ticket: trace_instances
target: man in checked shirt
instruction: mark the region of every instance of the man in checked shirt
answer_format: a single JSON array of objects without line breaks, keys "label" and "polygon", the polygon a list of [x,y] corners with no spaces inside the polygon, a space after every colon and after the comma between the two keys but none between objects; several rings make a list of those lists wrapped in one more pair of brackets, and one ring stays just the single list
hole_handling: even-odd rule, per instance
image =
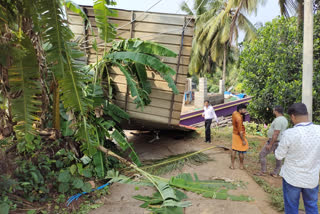
[{"label": "man in checked shirt", "polygon": [[309,121],[307,109],[304,103],[295,103],[288,109],[288,113],[294,126],[294,127],[286,130],[283,134],[278,147],[275,152],[275,156],[279,160],[285,159],[284,164],[281,169],[280,175],[283,177],[283,191],[285,210],[285,214],[298,214],[300,194],[302,193],[306,214],[318,214],[318,204],[317,206],[318,198],[319,184],[320,162],[320,126],[316,125]]}]

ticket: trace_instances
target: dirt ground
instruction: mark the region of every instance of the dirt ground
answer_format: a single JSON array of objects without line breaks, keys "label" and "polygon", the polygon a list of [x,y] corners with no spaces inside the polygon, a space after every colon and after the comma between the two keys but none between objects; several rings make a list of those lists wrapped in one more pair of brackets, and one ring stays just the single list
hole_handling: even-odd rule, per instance
[{"label": "dirt ground", "polygon": [[[274,214],[279,213],[272,208],[269,203],[269,197],[255,182],[248,173],[252,172],[245,170],[240,170],[237,164],[235,170],[229,169],[230,161],[230,157],[229,152],[221,152],[221,150],[214,149],[205,152],[215,160],[198,166],[190,165],[186,165],[181,169],[162,176],[166,177],[175,176],[182,172],[187,173],[197,173],[200,180],[207,180],[214,177],[223,177],[238,181],[240,180],[247,184],[245,189],[238,189],[229,192],[235,195],[239,195],[243,194],[251,197],[255,200],[251,202],[239,202],[224,200],[208,199],[194,193],[187,192],[188,200],[192,202],[192,206],[185,208],[185,214],[231,214],[235,213],[242,214]],[[212,145],[204,143],[202,138],[181,135],[172,133],[162,135],[160,132],[160,140],[152,143],[149,143],[153,136],[145,134],[138,136],[130,135],[129,140],[133,142],[141,160],[153,160],[162,159],[168,156],[199,150],[215,145],[225,145],[227,142],[215,139]],[[110,195],[106,196],[102,201],[105,205],[95,210],[91,211],[91,214],[138,214],[149,213],[147,210],[139,207],[142,203],[132,198],[135,195],[151,195],[155,190],[150,187],[140,187],[137,191],[134,185],[115,184],[110,187]],[[175,139],[171,136],[178,136],[182,139]]]}]

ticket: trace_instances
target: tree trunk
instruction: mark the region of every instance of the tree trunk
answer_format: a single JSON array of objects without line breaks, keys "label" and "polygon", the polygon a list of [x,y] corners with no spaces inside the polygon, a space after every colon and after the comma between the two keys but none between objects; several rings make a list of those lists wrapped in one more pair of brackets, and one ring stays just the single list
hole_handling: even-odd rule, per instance
[{"label": "tree trunk", "polygon": [[222,89],[224,90],[222,90],[224,94],[225,89],[226,75],[227,58],[227,43],[225,43],[224,46],[224,50],[223,65],[223,73],[222,75],[223,85]]},{"label": "tree trunk", "polygon": [[312,11],[313,4],[312,0],[305,0],[304,15],[304,26],[303,49],[303,66],[302,89],[302,101],[307,107],[309,115],[309,120],[312,121],[312,103],[313,99],[312,95],[313,91],[312,85],[313,87],[313,9]]},{"label": "tree trunk", "polygon": [[304,0],[298,0],[298,25],[301,32],[303,31],[303,27],[304,15]]},{"label": "tree trunk", "polygon": [[60,101],[59,87],[58,83],[59,82],[53,81],[52,85],[53,97],[53,128],[60,131],[60,108],[59,103],[60,105],[59,99]]}]

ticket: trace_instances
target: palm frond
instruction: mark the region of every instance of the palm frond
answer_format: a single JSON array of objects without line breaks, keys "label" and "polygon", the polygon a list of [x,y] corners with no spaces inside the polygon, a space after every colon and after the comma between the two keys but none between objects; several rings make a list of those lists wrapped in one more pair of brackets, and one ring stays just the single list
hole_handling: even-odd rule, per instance
[{"label": "palm frond", "polygon": [[290,13],[294,13],[296,12],[298,7],[297,0],[279,0],[278,2],[280,7],[280,11],[282,15],[283,15],[287,18],[291,17],[290,16]]},{"label": "palm frond", "polygon": [[180,9],[185,12],[189,15],[194,15],[193,11],[191,9],[187,3],[188,2],[183,1],[180,5]]},{"label": "palm frond", "polygon": [[238,25],[239,29],[244,30],[242,31],[246,32],[245,36],[245,40],[247,41],[251,41],[257,38],[257,30],[255,26],[251,23],[247,17],[245,17],[241,12],[238,17]]},{"label": "palm frond", "polygon": [[199,38],[200,43],[201,42],[205,40],[210,41],[215,34],[219,31],[221,27],[221,23],[225,15],[225,11],[221,11],[218,16],[211,18],[206,24],[202,33]]},{"label": "palm frond", "polygon": [[116,35],[116,31],[114,25],[113,25],[109,22],[108,17],[112,16],[114,17],[118,16],[116,11],[111,9],[106,6],[108,4],[109,6],[110,2],[111,1],[101,0],[95,0],[94,3],[93,7],[94,11],[96,24],[98,28],[99,32],[99,37],[106,43],[110,42],[114,39]]},{"label": "palm frond", "polygon": [[160,161],[153,162],[152,164],[144,166],[140,168],[143,169],[152,174],[157,175],[161,175],[166,174],[175,170],[182,169],[183,166],[187,164],[187,165],[191,164],[196,165],[200,165],[209,161],[210,161],[214,160],[212,159],[206,154],[204,153],[190,152],[188,153],[182,154],[169,157]]},{"label": "palm frond", "polygon": [[231,28],[231,22],[232,22],[230,18],[231,17],[226,17],[226,19],[224,19],[224,21],[223,25],[222,30],[219,31],[220,43],[224,44],[224,43],[228,42],[230,38]]},{"label": "palm frond", "polygon": [[177,73],[171,68],[171,67],[163,63],[157,58],[153,56],[147,54],[132,52],[127,51],[129,52],[116,52],[105,55],[105,59],[116,60],[122,61],[125,60],[130,60],[135,63],[139,63],[150,67],[159,73],[164,80],[167,81],[168,85],[173,91],[176,94],[180,93],[179,92],[177,88],[172,77],[173,76]]},{"label": "palm frond", "polygon": [[14,127],[18,138],[22,138],[25,134],[30,133],[34,133],[32,126],[34,122],[40,119],[35,115],[40,109],[40,102],[36,100],[36,95],[41,94],[39,79],[39,68],[36,54],[30,39],[26,36],[19,39],[18,43],[18,47],[24,52],[19,55],[12,55],[13,61],[12,65],[8,71],[9,76],[10,92],[13,95],[18,95],[18,97],[12,100],[12,112],[14,119],[18,124]]}]

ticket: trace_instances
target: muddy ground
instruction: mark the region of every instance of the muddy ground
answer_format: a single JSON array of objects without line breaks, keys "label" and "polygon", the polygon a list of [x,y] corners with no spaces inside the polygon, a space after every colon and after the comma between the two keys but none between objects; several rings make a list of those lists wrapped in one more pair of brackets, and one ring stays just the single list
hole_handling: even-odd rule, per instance
[{"label": "muddy ground", "polygon": [[[175,176],[182,172],[187,173],[197,173],[200,180],[207,180],[214,177],[222,177],[234,180],[240,180],[247,184],[245,189],[238,189],[229,192],[235,195],[239,195],[243,194],[251,197],[255,200],[251,202],[239,202],[224,200],[208,199],[193,193],[187,192],[188,200],[192,202],[192,206],[185,208],[185,214],[230,214],[234,213],[243,214],[267,214],[280,213],[271,207],[269,196],[256,183],[249,174],[252,173],[252,163],[248,165],[246,170],[240,170],[238,163],[235,170],[229,169],[230,161],[230,156],[228,151],[214,149],[204,152],[215,160],[198,166],[192,165],[186,165],[181,169],[162,176],[166,177]],[[137,152],[142,160],[155,160],[162,159],[168,156],[199,150],[215,145],[230,145],[231,143],[218,139],[214,139],[213,144],[206,144],[201,137],[193,135],[183,135],[175,133],[168,133],[164,134],[160,134],[160,140],[149,144],[149,142],[154,136],[146,134],[138,136],[129,135],[130,141],[134,143]],[[155,189],[148,187],[140,187],[137,191],[134,185],[115,184],[111,186],[109,195],[102,199],[104,204],[103,206],[95,210],[91,211],[91,214],[137,214],[150,213],[146,210],[138,206],[143,203],[132,198],[135,195],[151,195]],[[272,181],[279,185],[282,181],[273,179]]]}]

